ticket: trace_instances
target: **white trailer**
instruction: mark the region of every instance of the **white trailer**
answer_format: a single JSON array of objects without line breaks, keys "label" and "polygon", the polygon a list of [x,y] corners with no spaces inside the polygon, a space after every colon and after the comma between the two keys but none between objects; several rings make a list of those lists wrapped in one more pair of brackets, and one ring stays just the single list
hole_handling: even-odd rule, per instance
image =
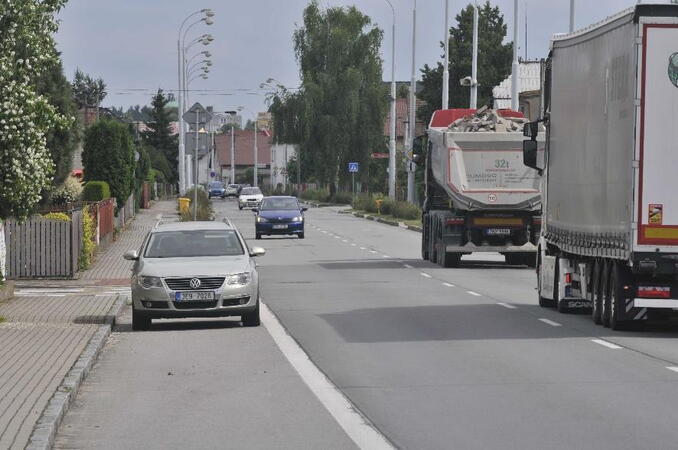
[{"label": "white trailer", "polygon": [[[546,127],[546,153],[540,156],[535,141],[524,141],[524,162],[542,172],[544,205],[537,265],[540,306],[554,305],[562,312],[590,308],[594,322],[619,330],[637,320],[668,317],[678,306],[678,105],[678,5],[643,5],[622,12],[586,29],[553,38],[545,72],[543,121]],[[525,134],[530,137],[536,128],[536,122],[526,126]]]}]

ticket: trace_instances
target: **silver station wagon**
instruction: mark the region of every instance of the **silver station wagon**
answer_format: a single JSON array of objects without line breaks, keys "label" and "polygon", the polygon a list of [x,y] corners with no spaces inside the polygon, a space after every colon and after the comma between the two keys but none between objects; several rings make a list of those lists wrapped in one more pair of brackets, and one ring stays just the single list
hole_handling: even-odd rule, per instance
[{"label": "silver station wagon", "polygon": [[252,257],[263,255],[266,250],[256,247],[250,249],[237,229],[227,221],[221,222],[183,222],[159,224],[148,234],[139,252],[131,250],[124,255],[125,260],[135,260],[131,280],[131,287],[133,306],[133,330],[148,330],[153,318],[219,317],[230,316],[240,316],[244,326],[256,326],[260,325],[259,312],[259,283],[256,264]]}]

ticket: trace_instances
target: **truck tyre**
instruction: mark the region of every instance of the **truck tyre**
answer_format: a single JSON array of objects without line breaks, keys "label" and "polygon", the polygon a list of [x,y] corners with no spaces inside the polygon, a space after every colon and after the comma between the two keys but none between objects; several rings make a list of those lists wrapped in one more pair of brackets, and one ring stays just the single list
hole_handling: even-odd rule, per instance
[{"label": "truck tyre", "polygon": [[455,268],[459,266],[461,257],[461,254],[456,252],[443,252],[441,257],[442,261],[442,266],[446,268]]},{"label": "truck tyre", "polygon": [[602,300],[601,303],[602,306],[601,311],[601,324],[605,327],[610,327],[610,285],[611,265],[609,262],[605,261],[602,266],[601,283]]},{"label": "truck tyre", "polygon": [[428,219],[425,215],[422,220],[423,230],[422,228],[421,251],[421,256],[423,260],[429,260],[429,247],[430,231]]},{"label": "truck tyre", "polygon": [[625,300],[623,287],[626,283],[628,279],[625,269],[620,263],[616,262],[612,264],[609,294],[610,307],[609,324],[610,328],[617,331],[627,329],[630,323],[625,317],[626,308],[625,307]]},{"label": "truck tyre", "polygon": [[541,259],[537,263],[537,268],[538,298],[540,307],[554,307],[554,300],[548,299],[541,296]]},{"label": "truck tyre", "polygon": [[593,277],[592,284],[592,318],[594,323],[599,325],[602,324],[602,309],[603,305],[602,278],[602,271],[603,265],[600,260],[596,260],[594,266],[592,277]]},{"label": "truck tyre", "polygon": [[508,265],[518,265],[522,263],[520,260],[519,255],[515,253],[506,253],[504,254],[505,258],[505,263]]},{"label": "truck tyre", "polygon": [[528,253],[524,253],[524,263],[530,268],[535,268],[537,264],[537,257],[536,253],[530,253],[532,252]]}]

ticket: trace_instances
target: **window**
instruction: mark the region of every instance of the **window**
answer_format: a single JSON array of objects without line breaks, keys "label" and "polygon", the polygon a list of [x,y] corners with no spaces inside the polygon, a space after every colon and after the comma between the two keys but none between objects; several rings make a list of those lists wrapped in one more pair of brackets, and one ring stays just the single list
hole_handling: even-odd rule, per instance
[{"label": "window", "polygon": [[247,188],[243,188],[241,192],[241,195],[257,195],[262,194],[261,190],[257,187],[245,187]]},{"label": "window", "polygon": [[260,210],[300,210],[298,202],[296,198],[265,198],[261,205]]},{"label": "window", "polygon": [[227,256],[244,255],[244,250],[235,230],[181,230],[179,231],[168,231],[152,233],[145,250],[144,258],[160,258]]}]

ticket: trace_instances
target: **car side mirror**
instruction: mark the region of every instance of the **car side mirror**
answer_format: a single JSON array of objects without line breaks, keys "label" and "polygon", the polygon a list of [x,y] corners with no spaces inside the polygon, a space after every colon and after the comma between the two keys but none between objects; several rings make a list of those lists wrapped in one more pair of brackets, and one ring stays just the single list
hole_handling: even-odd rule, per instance
[{"label": "car side mirror", "polygon": [[303,212],[307,211],[308,209],[308,207],[302,207],[301,210]]},{"label": "car side mirror", "polygon": [[249,255],[252,257],[262,256],[265,255],[266,251],[264,248],[258,247],[254,247],[250,250]]},{"label": "car side mirror", "polygon": [[139,258],[138,252],[136,250],[133,250],[126,252],[123,257],[126,260],[138,260]]},{"label": "car side mirror", "polygon": [[523,162],[525,166],[538,170],[540,175],[544,168],[543,165],[543,161],[539,161],[538,154],[538,142],[535,140],[529,139],[531,140],[523,140]]}]

